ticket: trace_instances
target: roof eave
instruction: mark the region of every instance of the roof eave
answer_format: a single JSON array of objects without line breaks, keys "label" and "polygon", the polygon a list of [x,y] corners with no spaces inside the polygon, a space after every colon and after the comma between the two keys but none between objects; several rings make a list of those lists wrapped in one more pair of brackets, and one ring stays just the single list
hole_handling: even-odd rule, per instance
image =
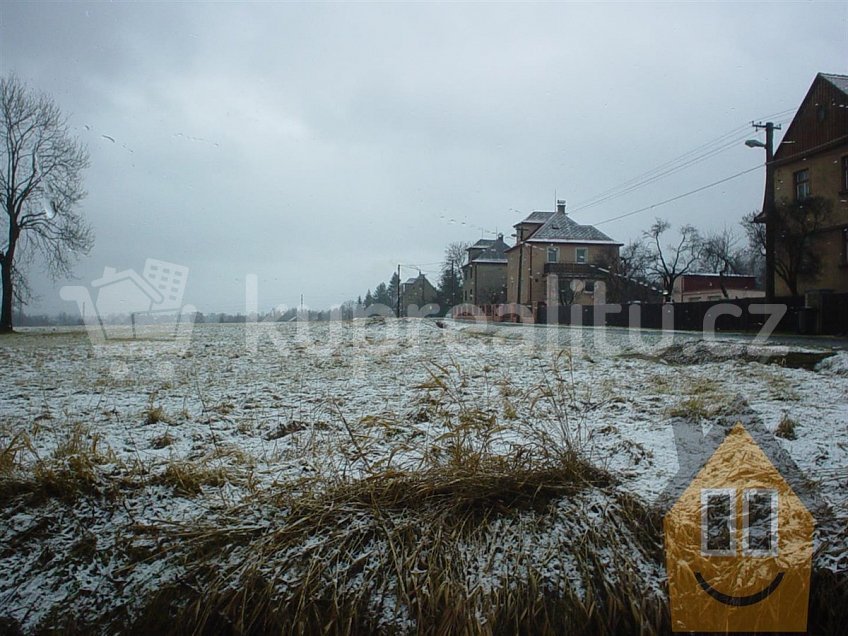
[{"label": "roof eave", "polygon": [[538,244],[551,243],[571,244],[612,245],[622,246],[625,244],[612,240],[597,240],[575,239],[558,239],[530,238],[525,242]]}]

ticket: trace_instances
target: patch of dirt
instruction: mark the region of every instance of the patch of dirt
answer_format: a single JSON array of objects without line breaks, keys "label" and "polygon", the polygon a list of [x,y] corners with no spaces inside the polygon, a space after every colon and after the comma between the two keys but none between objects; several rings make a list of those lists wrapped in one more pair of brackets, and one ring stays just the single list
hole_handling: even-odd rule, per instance
[{"label": "patch of dirt", "polygon": [[688,343],[674,344],[654,355],[646,354],[637,354],[639,358],[679,365],[694,365],[714,362],[735,361],[777,365],[788,368],[801,368],[813,371],[823,360],[834,355],[834,351],[792,350],[780,346],[716,343],[700,341]]}]

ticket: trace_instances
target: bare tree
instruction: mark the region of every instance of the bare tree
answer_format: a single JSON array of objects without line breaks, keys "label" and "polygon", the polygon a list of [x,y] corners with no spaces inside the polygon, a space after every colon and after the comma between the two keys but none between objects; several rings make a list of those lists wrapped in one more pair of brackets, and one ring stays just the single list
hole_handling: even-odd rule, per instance
[{"label": "bare tree", "polygon": [[[798,295],[799,283],[801,279],[815,280],[822,270],[821,257],[814,244],[814,236],[828,224],[832,211],[832,202],[822,197],[809,197],[801,201],[782,200],[774,209],[773,229],[776,237],[775,260],[775,274],[782,279],[793,296]],[[765,224],[757,222],[758,215],[753,213],[746,216],[746,229],[751,246],[756,245],[761,253],[765,256]]]},{"label": "bare tree", "polygon": [[648,267],[652,256],[650,250],[641,242],[637,240],[632,240],[620,249],[620,257],[622,272],[627,278],[643,283],[647,283],[649,279],[648,272]]},{"label": "bare tree", "polygon": [[454,307],[462,301],[462,281],[460,273],[467,256],[468,242],[452,242],[446,247],[439,288],[442,304],[446,307]]},{"label": "bare tree", "polygon": [[745,273],[747,269],[743,251],[738,248],[738,238],[730,229],[726,228],[724,230],[710,234],[703,238],[700,256],[700,267],[709,272],[719,274],[719,282],[722,293],[725,298],[729,297],[725,277],[729,275]]},{"label": "bare tree", "polygon": [[757,209],[745,215],[740,223],[745,232],[747,243],[746,249],[744,251],[744,258],[747,271],[755,275],[758,285],[765,285],[766,253],[765,225],[756,221],[761,214]]},{"label": "bare tree", "polygon": [[650,259],[646,271],[660,284],[666,299],[671,298],[675,282],[682,275],[690,271],[698,261],[701,253],[702,239],[697,229],[690,225],[684,225],[679,232],[680,237],[677,243],[671,243],[663,247],[662,242],[663,235],[671,228],[671,224],[665,220],[657,218],[654,224],[643,235],[649,244]]},{"label": "bare tree", "polygon": [[651,288],[648,284],[649,280],[647,268],[651,255],[644,242],[636,240],[625,245],[617,252],[605,253],[593,263],[606,273],[607,297],[611,302],[625,302],[635,300],[648,300],[648,292]]},{"label": "bare tree", "polygon": [[56,277],[68,274],[77,254],[87,253],[93,242],[92,230],[75,207],[85,195],[82,185],[81,173],[88,165],[88,155],[80,143],[70,136],[66,120],[50,97],[32,90],[16,77],[11,75],[0,79],[0,193],[0,205],[4,214],[0,214],[0,275],[2,279],[2,304],[0,308],[0,332],[10,332],[13,326],[13,299],[23,300],[26,283],[20,264],[35,254],[39,255],[51,276]]}]

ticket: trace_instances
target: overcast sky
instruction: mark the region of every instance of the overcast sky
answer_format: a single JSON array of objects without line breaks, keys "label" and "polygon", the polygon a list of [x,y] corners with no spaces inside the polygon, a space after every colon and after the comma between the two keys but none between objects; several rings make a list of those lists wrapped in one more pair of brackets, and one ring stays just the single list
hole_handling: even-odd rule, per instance
[{"label": "overcast sky", "polygon": [[[244,311],[244,276],[258,274],[260,308],[298,304],[301,292],[311,307],[326,307],[363,294],[391,275],[398,263],[420,265],[434,280],[446,243],[512,233],[512,225],[534,209],[552,209],[556,197],[566,199],[576,221],[595,225],[622,243],[637,237],[656,215],[709,230],[738,226],[739,218],[762,204],[764,168],[684,199],[612,222],[604,222],[762,164],[764,151],[745,147],[745,124],[776,113],[775,121],[788,122],[818,72],[848,73],[848,3],[441,5],[391,4],[73,5],[4,2],[0,7],[0,68],[53,95],[91,155],[84,209],[97,234],[94,250],[75,268],[81,284],[98,278],[106,266],[141,270],[147,257],[189,266],[186,300],[204,311]],[[590,208],[579,204],[733,131],[722,140],[727,149],[682,171]],[[29,312],[74,311],[74,306],[59,299],[59,283],[33,274],[38,299]]]}]

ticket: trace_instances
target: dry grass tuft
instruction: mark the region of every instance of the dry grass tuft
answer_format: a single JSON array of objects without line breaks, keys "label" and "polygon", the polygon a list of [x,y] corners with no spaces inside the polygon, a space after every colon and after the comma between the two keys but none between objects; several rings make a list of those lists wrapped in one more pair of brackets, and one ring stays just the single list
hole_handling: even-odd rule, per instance
[{"label": "dry grass tuft", "polygon": [[151,405],[144,411],[145,423],[149,425],[161,422],[167,422],[166,415],[163,407]]},{"label": "dry grass tuft", "polygon": [[[267,521],[259,526],[244,522],[245,514],[237,510],[204,526],[182,527],[162,537],[170,558],[186,569],[182,582],[147,600],[136,628],[178,633],[319,633],[332,634],[425,632],[470,634],[567,632],[609,634],[635,630],[650,634],[662,630],[667,621],[662,594],[646,592],[639,562],[659,562],[659,518],[634,500],[614,493],[611,477],[576,458],[557,466],[520,454],[514,457],[482,457],[464,464],[433,466],[422,472],[389,472],[337,483],[303,482],[300,491],[286,490],[251,502],[249,509]],[[164,615],[175,617],[171,624],[158,623]]]},{"label": "dry grass tuft", "polygon": [[168,433],[165,433],[161,435],[154,438],[151,442],[151,448],[159,450],[170,446],[176,441],[174,437]]},{"label": "dry grass tuft", "polygon": [[195,496],[201,494],[204,486],[221,487],[230,481],[226,469],[220,466],[212,467],[205,463],[198,463],[187,461],[171,461],[160,475],[154,478],[151,482],[171,486],[177,494],[189,496]]},{"label": "dry grass tuft", "polygon": [[673,406],[668,408],[666,412],[667,416],[672,417],[680,417],[692,419],[703,419],[709,417],[709,410],[703,397],[698,396],[694,396],[683,399]]},{"label": "dry grass tuft", "polygon": [[0,496],[23,496],[37,499],[56,498],[67,501],[74,501],[85,495],[104,494],[107,489],[99,467],[116,461],[114,453],[101,442],[101,438],[76,422],[57,443],[49,458],[39,458],[25,435],[17,435],[2,451],[2,463],[3,469],[0,473]]},{"label": "dry grass tuft", "polygon": [[778,437],[788,440],[796,440],[797,438],[796,430],[797,423],[786,414],[784,414],[776,429],[775,434]]},{"label": "dry grass tuft", "polygon": [[32,446],[28,435],[22,431],[5,440],[0,440],[0,478],[6,478],[12,476],[14,472],[20,468],[23,456],[27,451],[32,452]]}]

